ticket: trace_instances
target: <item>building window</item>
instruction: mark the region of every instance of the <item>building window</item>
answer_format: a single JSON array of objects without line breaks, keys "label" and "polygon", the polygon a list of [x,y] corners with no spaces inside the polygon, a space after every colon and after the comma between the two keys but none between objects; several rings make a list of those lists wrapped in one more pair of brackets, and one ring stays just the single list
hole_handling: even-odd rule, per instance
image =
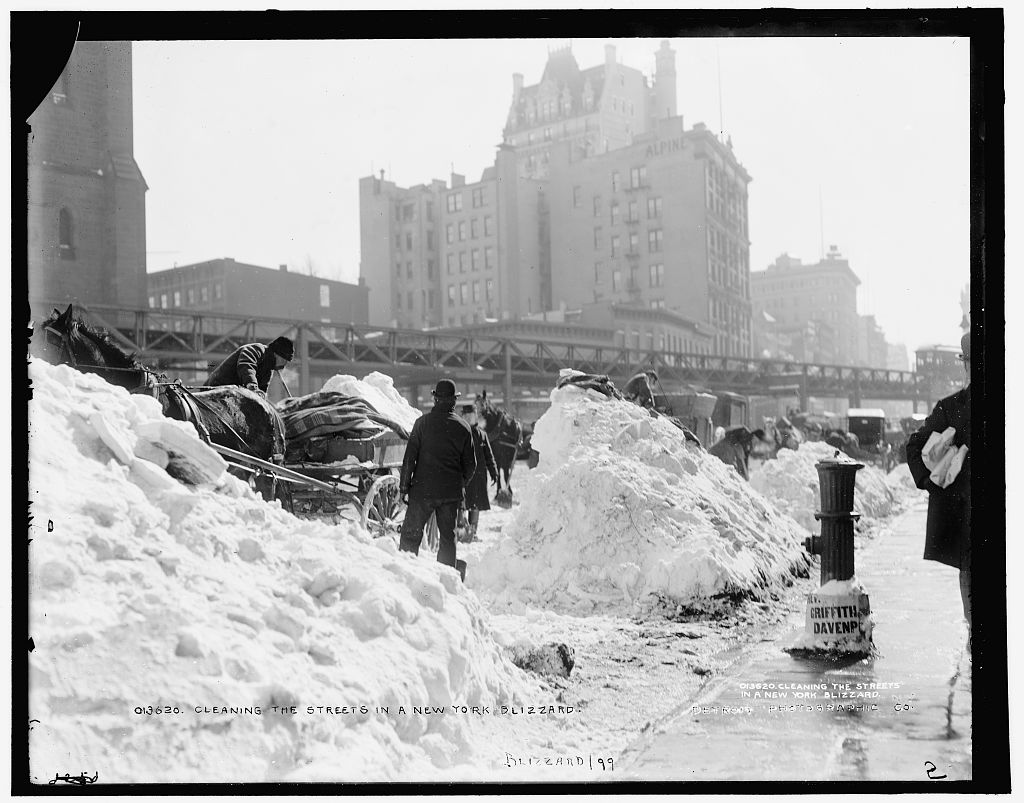
[{"label": "building window", "polygon": [[610,243],[611,247],[610,254],[613,258],[619,255],[620,251],[620,235],[612,235],[610,239]]},{"label": "building window", "polygon": [[621,271],[617,269],[612,271],[612,289],[615,293],[621,290],[622,284],[622,275]]},{"label": "building window", "polygon": [[649,283],[650,287],[660,287],[664,286],[664,265],[660,263],[649,265]]},{"label": "building window", "polygon": [[459,241],[466,241],[466,221],[460,221],[458,225],[458,237]]},{"label": "building window", "polygon": [[434,250],[434,234],[433,230],[428,230],[426,234],[427,236],[427,250]]},{"label": "building window", "polygon": [[490,269],[494,267],[494,251],[492,247],[486,247],[484,251],[485,269]]},{"label": "building window", "polygon": [[470,233],[471,239],[475,239],[479,237],[479,232],[478,219],[473,217],[470,222]]},{"label": "building window", "polygon": [[427,304],[429,309],[433,310],[435,306],[435,293],[433,289],[429,289],[427,292]]},{"label": "building window", "polygon": [[414,307],[414,296],[413,291],[408,291],[407,296],[407,308],[411,311]]},{"label": "building window", "polygon": [[446,229],[446,242],[451,245],[454,241],[454,224],[447,224]]},{"label": "building window", "polygon": [[483,191],[482,187],[472,189],[472,204],[473,208],[478,208],[483,206],[484,202]]},{"label": "building window", "polygon": [[620,175],[618,171],[613,171],[611,175],[611,188],[613,193],[620,191]]},{"label": "building window", "polygon": [[647,210],[648,218],[657,218],[661,216],[662,212],[662,197],[654,197],[652,198],[648,198],[647,203]]},{"label": "building window", "polygon": [[603,262],[597,260],[594,264],[594,280],[595,284],[600,284],[601,280],[601,276],[603,269]]},{"label": "building window", "polygon": [[454,273],[454,260],[455,258],[453,253],[447,253],[446,258],[447,274],[450,275]]},{"label": "building window", "polygon": [[451,284],[447,286],[447,295],[449,304],[455,304],[456,300],[456,289],[454,285]]},{"label": "building window", "polygon": [[195,289],[191,287],[187,289],[186,293],[187,303],[192,306],[195,302]]},{"label": "building window", "polygon": [[663,233],[662,229],[653,229],[648,232],[649,250],[650,254],[662,251]]},{"label": "building window", "polygon": [[481,299],[480,291],[481,289],[479,280],[474,280],[472,284],[472,293],[473,301],[478,303]]},{"label": "building window", "polygon": [[463,207],[462,192],[452,193],[447,196],[447,211],[452,212],[461,211]]},{"label": "building window", "polygon": [[401,277],[402,268],[402,264],[401,260],[396,260],[395,266],[396,270],[396,276]]},{"label": "building window", "polygon": [[432,201],[426,201],[426,218],[428,222],[433,222],[433,206]]},{"label": "building window", "polygon": [[573,187],[573,208],[579,208],[582,204],[582,187],[577,185]]},{"label": "building window", "polygon": [[552,129],[549,127],[545,127],[543,130],[543,139],[546,141],[550,141],[552,138]]},{"label": "building window", "polygon": [[637,254],[638,252],[639,235],[638,232],[629,232],[629,254]]},{"label": "building window", "polygon": [[601,196],[596,194],[593,198],[593,213],[594,217],[599,217],[601,212]]},{"label": "building window", "polygon": [[160,304],[161,308],[167,308],[168,304],[168,298],[167,294],[160,294]]},{"label": "building window", "polygon": [[395,234],[395,249],[397,250],[401,250],[401,238],[400,234]]},{"label": "building window", "polygon": [[472,249],[471,254],[471,270],[476,271],[480,269],[480,249]]},{"label": "building window", "polygon": [[209,287],[204,285],[200,289],[200,298],[203,303],[207,303],[209,300]]},{"label": "building window", "polygon": [[469,288],[467,282],[461,282],[460,285],[460,300],[462,304],[467,304],[469,301]]},{"label": "building window", "polygon": [[620,208],[618,203],[613,201],[610,206],[610,222],[612,226],[619,224],[621,220]]},{"label": "building window", "polygon": [[153,296],[149,296],[148,299],[148,304],[149,308],[155,308],[155,304],[156,298]]},{"label": "building window", "polygon": [[73,232],[73,223],[71,211],[65,207],[60,209],[58,218],[59,240],[59,251],[62,259],[75,259]]},{"label": "building window", "polygon": [[173,307],[181,307],[181,295],[180,291],[173,291]]},{"label": "building window", "polygon": [[395,305],[397,310],[402,310],[402,296],[400,292],[396,292],[395,299]]},{"label": "building window", "polygon": [[466,268],[467,256],[465,251],[461,251],[458,256],[459,268],[459,272],[462,273],[466,272]]},{"label": "building window", "polygon": [[638,202],[634,200],[629,202],[628,209],[627,222],[634,223],[639,221],[638,206]]},{"label": "building window", "polygon": [[401,218],[401,208],[400,204],[396,204],[394,208],[395,212],[395,220],[400,222]]},{"label": "building window", "polygon": [[412,235],[409,231],[406,234],[406,250],[412,250]]},{"label": "building window", "polygon": [[494,279],[485,279],[485,291],[487,300],[493,300],[494,296]]},{"label": "building window", "polygon": [[412,261],[407,261],[406,266],[406,274],[407,278],[413,278],[413,265]]},{"label": "building window", "polygon": [[484,236],[491,236],[493,233],[493,222],[491,216],[484,216]]},{"label": "building window", "polygon": [[435,264],[433,259],[428,259],[427,266],[427,275],[428,279],[434,279]]},{"label": "building window", "polygon": [[410,203],[403,205],[402,209],[403,215],[403,219],[406,221],[412,221],[414,218],[414,205]]},{"label": "building window", "polygon": [[630,180],[632,188],[639,188],[647,185],[647,173],[646,166],[633,167],[630,172]]},{"label": "building window", "polygon": [[597,226],[594,229],[594,249],[597,250],[601,248],[602,244],[602,239],[603,235],[602,228],[603,227]]}]

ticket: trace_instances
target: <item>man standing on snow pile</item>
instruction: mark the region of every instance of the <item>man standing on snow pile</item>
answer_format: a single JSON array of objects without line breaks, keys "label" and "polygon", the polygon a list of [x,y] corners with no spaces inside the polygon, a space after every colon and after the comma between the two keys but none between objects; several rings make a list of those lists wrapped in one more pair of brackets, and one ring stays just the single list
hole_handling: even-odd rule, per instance
[{"label": "man standing on snow pile", "polygon": [[625,398],[647,409],[654,409],[655,407],[652,383],[659,381],[657,374],[653,369],[645,369],[632,377],[623,388],[623,394]]},{"label": "man standing on snow pile", "polygon": [[759,429],[752,432],[742,426],[728,430],[720,441],[716,442],[707,452],[719,458],[723,463],[734,467],[743,479],[749,480],[749,458],[755,438],[764,440],[764,431]]},{"label": "man standing on snow pile", "polygon": [[441,379],[432,392],[434,403],[432,410],[416,419],[407,444],[400,478],[400,495],[408,507],[401,530],[400,549],[418,554],[424,528],[432,513],[436,513],[440,542],[437,561],[457,569],[455,527],[459,509],[465,498],[465,491],[476,469],[476,459],[470,426],[455,413],[456,398],[460,396],[451,380]]},{"label": "man standing on snow pile", "polygon": [[970,458],[969,450],[971,425],[970,386],[970,332],[962,336],[960,358],[965,368],[968,383],[964,389],[939,401],[920,429],[909,436],[906,447],[908,465],[918,488],[929,492],[929,497],[924,558],[958,568],[963,609],[969,632],[971,628],[971,565],[970,532],[971,521]]},{"label": "man standing on snow pile", "polygon": [[272,371],[285,367],[294,358],[294,347],[290,338],[278,337],[268,345],[253,343],[245,345],[237,349],[212,370],[206,382],[206,386],[236,385],[266,395]]}]

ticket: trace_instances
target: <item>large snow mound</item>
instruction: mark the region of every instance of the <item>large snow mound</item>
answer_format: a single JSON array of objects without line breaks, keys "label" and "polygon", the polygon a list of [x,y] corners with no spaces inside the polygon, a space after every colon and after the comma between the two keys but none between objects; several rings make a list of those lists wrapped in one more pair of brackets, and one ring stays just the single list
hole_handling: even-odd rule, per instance
[{"label": "large snow mound", "polygon": [[686,448],[681,432],[665,419],[655,419],[635,404],[611,399],[591,390],[568,386],[551,392],[551,406],[536,423],[532,440],[540,455],[539,465],[525,476],[518,471],[512,483],[522,504],[501,537],[472,570],[467,580],[496,604],[520,608],[524,602],[571,614],[650,612],[653,603],[697,606],[718,594],[766,593],[809,564],[801,542],[804,535],[793,521],[779,514],[732,469],[704,451]]},{"label": "large snow mound", "polygon": [[[797,521],[808,531],[818,533],[821,525],[814,519],[814,512],[820,509],[819,477],[814,464],[834,456],[836,449],[822,442],[803,442],[797,450],[784,449],[779,451],[776,459],[766,461],[751,473],[750,485],[769,498],[777,508]],[[863,514],[866,519],[886,518],[897,510],[897,496],[886,480],[886,473],[873,466],[867,466],[857,472],[854,510]]]},{"label": "large snow mound", "polygon": [[[30,546],[30,632],[36,646],[30,655],[31,772],[37,783],[61,773],[100,769],[101,781],[437,780],[474,763],[489,745],[472,717],[413,714],[412,706],[497,705],[522,701],[538,687],[504,657],[489,629],[479,602],[453,570],[427,558],[398,552],[390,539],[373,540],[356,526],[299,520],[257,498],[187,426],[163,419],[155,399],[133,395],[71,368],[31,362],[30,487],[33,521]],[[199,484],[181,485],[163,466],[185,460]]]},{"label": "large snow mound", "polygon": [[335,375],[326,381],[320,392],[336,392],[365,399],[382,415],[397,421],[410,431],[417,418],[421,415],[421,411],[411,406],[408,402],[395,388],[391,377],[375,371],[360,380],[351,375]]}]

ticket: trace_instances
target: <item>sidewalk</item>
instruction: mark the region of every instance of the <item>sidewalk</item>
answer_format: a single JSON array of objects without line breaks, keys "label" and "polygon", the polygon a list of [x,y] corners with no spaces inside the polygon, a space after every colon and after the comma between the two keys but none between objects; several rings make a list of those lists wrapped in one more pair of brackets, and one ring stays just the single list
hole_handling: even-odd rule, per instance
[{"label": "sidewalk", "polygon": [[[631,746],[622,757],[623,772],[630,780],[937,780],[969,780],[971,776],[971,670],[956,569],[922,559],[927,501],[922,499],[856,554],[856,574],[868,593],[874,620],[875,657],[844,664],[793,657],[783,651],[802,631],[802,623],[776,642],[754,645],[744,658],[704,689],[700,697],[688,703],[677,716]],[[846,689],[849,697],[834,697]]]}]

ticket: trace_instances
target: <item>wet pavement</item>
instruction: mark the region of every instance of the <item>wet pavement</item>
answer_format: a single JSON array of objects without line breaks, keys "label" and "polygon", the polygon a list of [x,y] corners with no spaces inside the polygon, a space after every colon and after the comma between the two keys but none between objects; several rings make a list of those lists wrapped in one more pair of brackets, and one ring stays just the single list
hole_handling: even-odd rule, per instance
[{"label": "wet pavement", "polygon": [[874,623],[874,655],[844,662],[797,657],[784,651],[802,633],[803,617],[780,640],[751,646],[736,663],[625,752],[621,760],[625,777],[637,780],[720,780],[841,781],[864,780],[950,781],[971,779],[971,666],[956,569],[922,559],[927,500],[920,500],[856,553],[856,574],[869,596]]}]

